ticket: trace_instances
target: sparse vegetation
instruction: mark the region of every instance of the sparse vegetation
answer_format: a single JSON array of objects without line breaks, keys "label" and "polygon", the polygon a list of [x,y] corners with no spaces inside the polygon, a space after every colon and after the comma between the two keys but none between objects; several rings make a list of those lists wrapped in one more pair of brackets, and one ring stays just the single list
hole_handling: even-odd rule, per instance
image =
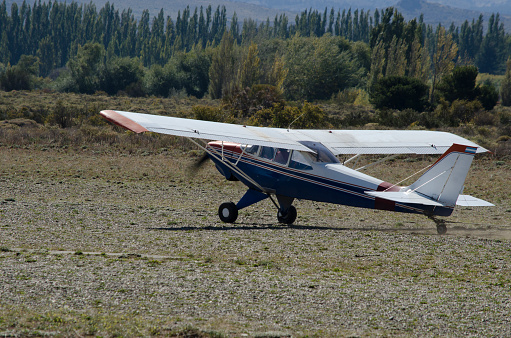
[{"label": "sparse vegetation", "polygon": [[[511,293],[510,267],[506,260],[510,255],[511,202],[507,183],[511,178],[510,155],[478,156],[473,165],[464,192],[488,200],[498,205],[493,209],[459,208],[452,217],[447,236],[437,236],[433,225],[426,217],[344,207],[305,201],[296,201],[299,216],[296,225],[288,227],[276,224],[276,211],[269,202],[242,210],[238,224],[224,225],[216,214],[220,201],[240,198],[244,193],[244,186],[222,179],[212,166],[207,166],[192,179],[185,178],[188,167],[196,158],[196,150],[184,143],[178,146],[150,135],[131,135],[110,129],[110,133],[123,135],[109,143],[82,142],[83,148],[69,137],[54,147],[49,133],[38,141],[29,141],[36,129],[61,130],[27,125],[8,126],[22,136],[20,145],[0,140],[0,270],[2,274],[0,306],[0,333],[8,335],[183,336],[190,334],[201,337],[238,336],[290,336],[404,335],[415,334],[452,335],[477,334],[504,336],[511,334],[508,327],[499,324],[507,319],[506,301]],[[370,174],[394,183],[429,164],[436,157],[418,156],[404,163],[404,157],[370,169]],[[467,125],[458,131],[475,137],[496,135],[496,128]],[[152,142],[165,144],[167,149],[156,148]]]}]

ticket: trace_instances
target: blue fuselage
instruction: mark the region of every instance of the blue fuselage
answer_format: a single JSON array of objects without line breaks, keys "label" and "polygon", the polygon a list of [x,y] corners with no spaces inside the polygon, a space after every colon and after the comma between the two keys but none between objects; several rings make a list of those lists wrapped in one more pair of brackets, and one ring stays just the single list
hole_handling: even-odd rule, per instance
[{"label": "blue fuselage", "polygon": [[[339,204],[356,207],[412,213],[427,213],[446,216],[452,214],[452,208],[443,208],[420,205],[414,205],[398,203],[367,195],[365,191],[399,191],[402,187],[392,186],[391,184],[347,167],[340,163],[310,162],[306,168],[297,169],[291,167],[289,159],[287,163],[278,163],[270,159],[263,158],[257,154],[250,154],[243,151],[240,145],[230,144],[222,144],[215,142],[211,142],[208,147],[215,150],[216,156],[210,156],[220,173],[229,179],[235,178],[254,190],[292,198]],[[241,172],[236,172],[231,166],[237,168]]]}]

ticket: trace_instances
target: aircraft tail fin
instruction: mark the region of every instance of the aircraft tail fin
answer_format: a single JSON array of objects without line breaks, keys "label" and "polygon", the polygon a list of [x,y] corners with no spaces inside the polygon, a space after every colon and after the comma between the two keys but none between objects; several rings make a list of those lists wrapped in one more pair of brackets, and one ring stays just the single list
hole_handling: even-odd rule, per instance
[{"label": "aircraft tail fin", "polygon": [[415,192],[440,203],[446,206],[455,206],[459,196],[462,192],[467,174],[477,149],[476,147],[468,146],[458,144],[454,144],[415,182],[409,186],[407,190]]},{"label": "aircraft tail fin", "polygon": [[491,203],[468,195],[462,195],[465,180],[477,148],[458,144],[453,144],[420,178],[408,187],[404,187],[399,191],[366,191],[365,193],[377,198],[397,203],[410,204],[415,204],[432,207],[446,207],[452,212],[455,205],[466,206],[494,206]]}]

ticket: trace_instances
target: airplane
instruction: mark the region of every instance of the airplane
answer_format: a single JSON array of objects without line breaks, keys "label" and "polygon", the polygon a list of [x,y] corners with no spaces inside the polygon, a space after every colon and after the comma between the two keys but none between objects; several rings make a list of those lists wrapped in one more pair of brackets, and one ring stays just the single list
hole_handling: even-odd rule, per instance
[{"label": "airplane", "polygon": [[[292,204],[295,199],[317,201],[364,208],[423,214],[434,220],[439,234],[444,234],[447,230],[444,220],[436,217],[451,215],[456,205],[465,206],[494,206],[488,202],[472,196],[462,194],[466,177],[475,154],[489,151],[453,133],[419,130],[314,130],[259,127],[111,110],[104,110],[99,113],[113,123],[136,133],[152,132],[185,137],[204,150],[219,171],[227,180],[239,181],[247,186],[247,191],[237,203],[226,202],[219,205],[218,214],[221,222],[234,223],[237,219],[239,210],[269,198],[277,209],[278,223],[293,224],[297,217],[297,210]],[[353,169],[346,164],[365,154],[396,156],[400,154],[437,154],[442,155],[410,186],[399,186],[362,173],[361,168]],[[342,164],[338,155],[354,155]]]}]

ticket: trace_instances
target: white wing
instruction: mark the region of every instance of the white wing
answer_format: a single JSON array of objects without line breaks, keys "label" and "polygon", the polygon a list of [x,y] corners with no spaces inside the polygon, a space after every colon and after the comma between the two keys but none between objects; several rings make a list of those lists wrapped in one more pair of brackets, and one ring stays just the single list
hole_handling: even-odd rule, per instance
[{"label": "white wing", "polygon": [[180,118],[118,111],[107,110],[99,112],[103,117],[123,127],[138,133],[148,131],[179,136],[211,140],[217,140],[245,144],[251,144],[299,150],[309,151],[311,150],[290,137],[289,132],[283,129],[256,127],[215,122]]},{"label": "white wing", "polygon": [[332,150],[334,154],[442,154],[454,143],[476,147],[478,152],[486,152],[487,150],[468,140],[450,133],[433,131],[397,130],[303,130],[257,127],[223,123],[154,115],[108,110],[99,112],[105,118],[123,127],[138,133],[148,131],[179,136],[212,140],[276,147],[289,149],[311,151],[299,142],[304,141],[319,142]]}]

